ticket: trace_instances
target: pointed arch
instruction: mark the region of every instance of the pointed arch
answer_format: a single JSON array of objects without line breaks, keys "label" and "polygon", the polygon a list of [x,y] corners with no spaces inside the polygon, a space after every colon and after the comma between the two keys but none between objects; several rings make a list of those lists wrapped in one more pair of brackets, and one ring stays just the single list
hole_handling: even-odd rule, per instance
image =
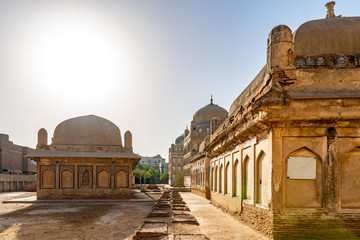
[{"label": "pointed arch", "polygon": [[240,166],[239,161],[237,158],[234,163],[233,172],[233,195],[234,197],[238,197],[240,194],[240,177],[239,179],[240,171]]},{"label": "pointed arch", "polygon": [[215,169],[215,173],[214,184],[215,188],[214,191],[217,192],[218,192],[218,166],[216,165]]},{"label": "pointed arch", "polygon": [[60,174],[60,188],[74,188],[73,171],[69,170],[71,169],[65,168],[67,169],[62,170]]},{"label": "pointed arch", "polygon": [[219,193],[222,193],[223,189],[222,188],[222,179],[223,173],[222,175],[223,169],[223,164],[220,164],[219,173]]},{"label": "pointed arch", "polygon": [[128,187],[128,177],[127,173],[123,170],[119,170],[116,175],[116,187],[120,188],[124,188]]},{"label": "pointed arch", "polygon": [[253,174],[252,168],[250,162],[250,157],[247,155],[246,155],[243,161],[243,199],[251,200],[252,198],[252,190],[251,177]]},{"label": "pointed arch", "polygon": [[55,188],[55,171],[53,169],[47,168],[41,172],[41,188]]},{"label": "pointed arch", "polygon": [[255,197],[256,199],[256,203],[267,206],[270,200],[271,188],[271,167],[269,162],[267,156],[263,150],[261,150],[256,160],[256,184],[255,189],[256,187],[256,193]]},{"label": "pointed arch", "polygon": [[91,174],[89,170],[87,169],[83,169],[80,173],[80,187],[91,187],[92,183],[91,178]]},{"label": "pointed arch", "polygon": [[302,146],[304,147],[301,147],[289,153],[290,154],[286,157],[296,156],[300,156],[299,155],[303,156],[307,156],[306,152],[310,153],[310,155],[314,155],[320,159],[321,161],[320,155],[306,146]]},{"label": "pointed arch", "polygon": [[[285,159],[285,167],[286,173],[284,177],[285,179],[285,201],[286,207],[313,208],[322,208],[322,190],[323,192],[322,183],[322,159],[316,152],[305,146],[304,146],[291,152]],[[301,193],[301,197],[296,197],[300,191]]]},{"label": "pointed arch", "polygon": [[230,164],[231,163],[227,162],[225,167],[224,178],[224,192],[225,194],[229,194],[229,192],[231,188],[231,180],[230,182],[228,178],[231,177]]},{"label": "pointed arch", "polygon": [[214,169],[212,166],[211,171],[211,179],[210,177],[211,181],[211,191],[214,191]]},{"label": "pointed arch", "polygon": [[107,170],[103,169],[100,172],[99,170],[98,177],[98,187],[107,188],[111,187],[110,186],[110,174]]},{"label": "pointed arch", "polygon": [[349,208],[356,209],[354,208],[360,209],[360,202],[359,204],[360,195],[360,150],[358,146],[352,150],[342,155],[339,159],[339,196],[340,200],[341,208]]}]

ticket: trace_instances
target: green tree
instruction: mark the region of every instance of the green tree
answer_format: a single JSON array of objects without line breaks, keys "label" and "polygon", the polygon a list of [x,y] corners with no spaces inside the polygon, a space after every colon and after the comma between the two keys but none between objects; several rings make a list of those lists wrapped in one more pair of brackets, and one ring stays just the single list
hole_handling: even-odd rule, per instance
[{"label": "green tree", "polygon": [[175,184],[174,182],[175,187],[183,187],[184,185],[184,174],[182,173],[176,173],[175,178]]},{"label": "green tree", "polygon": [[[139,163],[138,163],[134,170],[133,171],[133,175],[137,178],[139,179],[141,185],[142,182],[143,184],[147,182],[145,181],[151,177],[147,176],[145,177],[146,172],[150,169],[150,167],[145,165],[143,165]],[[143,183],[142,181],[143,179]]]},{"label": "green tree", "polygon": [[142,170],[144,174],[143,176],[144,180],[144,185],[146,182],[146,180],[151,178],[151,175],[148,171]]},{"label": "green tree", "polygon": [[146,172],[149,173],[150,177],[149,176],[150,182],[150,183],[155,184],[157,179],[159,175],[159,174],[158,170],[153,169],[155,168],[150,167],[148,171]]},{"label": "green tree", "polygon": [[160,181],[163,183],[168,183],[169,175],[168,177],[168,172],[166,172],[160,175]]},{"label": "green tree", "polygon": [[141,183],[141,177],[142,179],[141,172],[140,174],[141,169],[137,168],[136,167],[133,171],[133,175],[140,180],[140,185]]}]

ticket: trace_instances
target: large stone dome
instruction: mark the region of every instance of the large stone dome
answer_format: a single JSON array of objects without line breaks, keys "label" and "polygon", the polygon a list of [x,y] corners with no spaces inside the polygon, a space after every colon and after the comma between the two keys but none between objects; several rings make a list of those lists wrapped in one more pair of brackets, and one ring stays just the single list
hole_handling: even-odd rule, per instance
[{"label": "large stone dome", "polygon": [[120,130],[115,124],[108,120],[97,116],[91,115],[87,115],[66,120],[62,122],[56,127],[52,141],[52,145],[65,145],[100,146],[122,146]]},{"label": "large stone dome", "polygon": [[228,112],[223,108],[211,102],[211,103],[200,109],[193,115],[193,120],[199,123],[200,122],[207,121],[211,121],[212,118],[215,117],[219,118],[221,120],[225,120],[228,114]]},{"label": "large stone dome", "polygon": [[316,56],[328,54],[332,54],[351,55],[360,53],[360,17],[338,17],[334,18],[330,18],[310,21],[303,24],[294,32],[294,50],[295,56]]},{"label": "large stone dome", "polygon": [[176,145],[183,144],[184,140],[184,134],[180,135],[180,136],[176,138],[175,143]]}]

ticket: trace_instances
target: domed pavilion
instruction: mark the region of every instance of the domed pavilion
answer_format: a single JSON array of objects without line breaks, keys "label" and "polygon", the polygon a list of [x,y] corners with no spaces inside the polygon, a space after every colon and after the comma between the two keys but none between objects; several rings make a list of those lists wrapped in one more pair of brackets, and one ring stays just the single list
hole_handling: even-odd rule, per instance
[{"label": "domed pavilion", "polygon": [[71,118],[60,123],[55,129],[51,144],[47,145],[47,131],[43,128],[38,131],[38,142],[36,150],[27,156],[37,162],[37,199],[61,199],[84,198],[130,198],[133,181],[132,170],[137,164],[141,157],[133,153],[132,144],[132,135],[130,131],[127,131],[124,136],[124,147],[123,145],[120,130],[116,125],[107,119],[92,115]]}]

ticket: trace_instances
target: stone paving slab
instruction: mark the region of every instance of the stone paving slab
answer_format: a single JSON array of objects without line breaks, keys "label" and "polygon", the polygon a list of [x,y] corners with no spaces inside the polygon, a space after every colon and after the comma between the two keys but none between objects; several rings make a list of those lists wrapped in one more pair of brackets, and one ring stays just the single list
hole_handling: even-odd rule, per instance
[{"label": "stone paving slab", "polygon": [[168,224],[166,223],[161,223],[155,222],[157,223],[149,222],[144,222],[140,228],[136,233],[133,238],[135,240],[137,240],[142,239],[140,240],[146,239],[150,240],[151,239],[167,239],[168,231]]},{"label": "stone paving slab", "polygon": [[169,224],[169,226],[168,231],[173,234],[175,235],[182,234],[202,234],[202,233],[198,225],[185,223],[177,222],[179,223],[173,223]]},{"label": "stone paving slab", "polygon": [[145,233],[160,233],[167,234],[167,223],[155,223],[145,222],[140,231],[140,232]]},{"label": "stone paving slab", "polygon": [[179,234],[174,236],[174,240],[207,240],[210,239],[205,236],[206,235],[200,234]]},{"label": "stone paving slab", "polygon": [[143,222],[155,222],[162,223],[160,222],[169,223],[173,220],[172,219],[171,217],[150,217],[149,219],[149,217]]},{"label": "stone paving slab", "polygon": [[195,218],[190,214],[174,214],[172,218],[172,222],[175,223],[185,223],[199,225]]},{"label": "stone paving slab", "polygon": [[[192,214],[196,219],[199,222],[199,226],[186,224],[189,226],[195,226],[199,228],[200,232],[197,234],[202,234],[212,240],[225,239],[231,239],[235,240],[239,239],[244,240],[264,240],[269,239],[263,235],[259,232],[244,224],[237,219],[215,207],[216,206],[211,205],[209,200],[194,194],[185,192],[182,192],[181,195],[189,208],[190,208]],[[195,234],[198,232],[191,232],[191,229],[184,228],[185,232],[178,232],[176,229],[176,233],[183,234]]]},{"label": "stone paving slab", "polygon": [[170,216],[170,214],[169,210],[161,209],[153,209],[148,215],[148,217],[166,217]]}]

